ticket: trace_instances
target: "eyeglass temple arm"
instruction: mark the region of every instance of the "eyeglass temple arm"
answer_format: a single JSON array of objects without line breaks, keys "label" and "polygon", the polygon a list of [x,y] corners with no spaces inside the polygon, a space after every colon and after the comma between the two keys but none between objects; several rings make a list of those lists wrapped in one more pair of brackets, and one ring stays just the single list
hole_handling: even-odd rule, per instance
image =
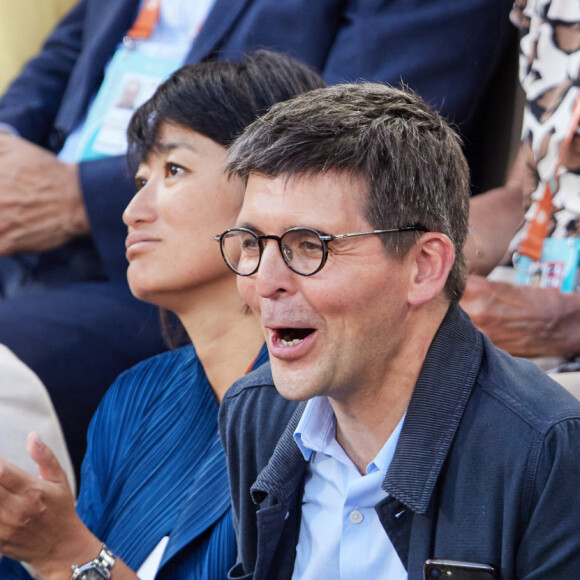
[{"label": "eyeglass temple arm", "polygon": [[322,240],[327,241],[332,241],[338,239],[342,239],[352,237],[356,237],[368,235],[384,234],[389,233],[395,233],[409,231],[420,231],[425,232],[429,230],[423,226],[418,225],[416,226],[409,226],[401,228],[390,229],[384,230],[374,230],[366,232],[351,233],[347,234],[331,235],[321,235],[319,236]]}]

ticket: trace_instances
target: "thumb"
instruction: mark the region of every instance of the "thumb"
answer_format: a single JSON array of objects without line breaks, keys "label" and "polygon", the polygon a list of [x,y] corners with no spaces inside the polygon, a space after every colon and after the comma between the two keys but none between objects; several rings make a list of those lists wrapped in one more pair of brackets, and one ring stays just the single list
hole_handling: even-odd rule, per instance
[{"label": "thumb", "polygon": [[58,461],[49,447],[43,443],[39,434],[35,432],[31,432],[27,438],[27,449],[30,456],[38,466],[39,476],[43,479],[55,483],[67,482],[66,476]]}]

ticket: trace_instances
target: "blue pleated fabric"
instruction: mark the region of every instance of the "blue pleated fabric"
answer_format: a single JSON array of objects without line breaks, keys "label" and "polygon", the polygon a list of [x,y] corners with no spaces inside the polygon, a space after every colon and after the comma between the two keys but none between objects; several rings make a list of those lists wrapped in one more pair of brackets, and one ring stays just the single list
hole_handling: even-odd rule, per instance
[{"label": "blue pleated fabric", "polygon": [[[100,405],[89,427],[87,452],[83,463],[77,511],[89,528],[132,568],[136,570],[165,535],[170,537],[157,578],[176,580],[185,579],[224,580],[236,557],[235,538],[231,518],[229,488],[224,454],[219,439],[217,421],[218,405],[193,347],[189,346],[147,360],[121,375],[109,390]],[[0,579],[25,578],[26,574],[15,574],[3,559],[0,563]],[[265,346],[253,365],[259,366],[268,360]]]}]

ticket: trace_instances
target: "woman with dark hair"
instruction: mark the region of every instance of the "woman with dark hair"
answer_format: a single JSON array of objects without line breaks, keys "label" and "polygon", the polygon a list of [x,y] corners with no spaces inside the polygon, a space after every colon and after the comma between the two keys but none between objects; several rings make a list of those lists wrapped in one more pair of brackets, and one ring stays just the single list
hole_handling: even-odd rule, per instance
[{"label": "woman with dark hair", "polygon": [[[213,236],[233,225],[242,201],[244,184],[223,174],[228,146],[244,127],[275,103],[325,83],[300,62],[278,54],[257,50],[240,63],[210,62],[187,66],[174,73],[134,115],[128,131],[130,156],[138,166],[135,179],[139,191],[126,209],[128,278],[133,294],[176,315],[193,344],[147,360],[121,375],[109,390],[91,422],[76,512],[67,480],[47,446],[33,433],[28,440],[29,453],[39,466],[39,478],[31,476],[4,461],[0,461],[0,553],[23,562],[45,580],[93,580],[112,578],[224,579],[236,556],[225,460],[217,432],[217,406],[228,387],[245,372],[265,362],[267,355],[259,325],[238,296],[235,276],[224,264]],[[20,564],[2,557],[0,575],[3,580],[28,577]]]}]

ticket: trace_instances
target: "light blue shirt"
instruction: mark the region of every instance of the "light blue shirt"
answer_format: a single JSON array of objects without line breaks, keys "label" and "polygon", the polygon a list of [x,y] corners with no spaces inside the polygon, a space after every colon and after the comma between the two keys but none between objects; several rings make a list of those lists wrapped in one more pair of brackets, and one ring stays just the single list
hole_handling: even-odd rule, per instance
[{"label": "light blue shirt", "polygon": [[395,451],[404,420],[403,417],[379,453],[367,467],[365,476],[361,475],[335,438],[336,429],[334,412],[326,397],[318,397],[309,401],[294,434],[295,441],[309,464],[307,469],[303,499],[301,523],[293,576],[293,580],[321,580],[325,579],[358,580],[365,578],[376,580],[407,580],[407,573],[383,527],[373,507],[388,495],[381,486]]}]

